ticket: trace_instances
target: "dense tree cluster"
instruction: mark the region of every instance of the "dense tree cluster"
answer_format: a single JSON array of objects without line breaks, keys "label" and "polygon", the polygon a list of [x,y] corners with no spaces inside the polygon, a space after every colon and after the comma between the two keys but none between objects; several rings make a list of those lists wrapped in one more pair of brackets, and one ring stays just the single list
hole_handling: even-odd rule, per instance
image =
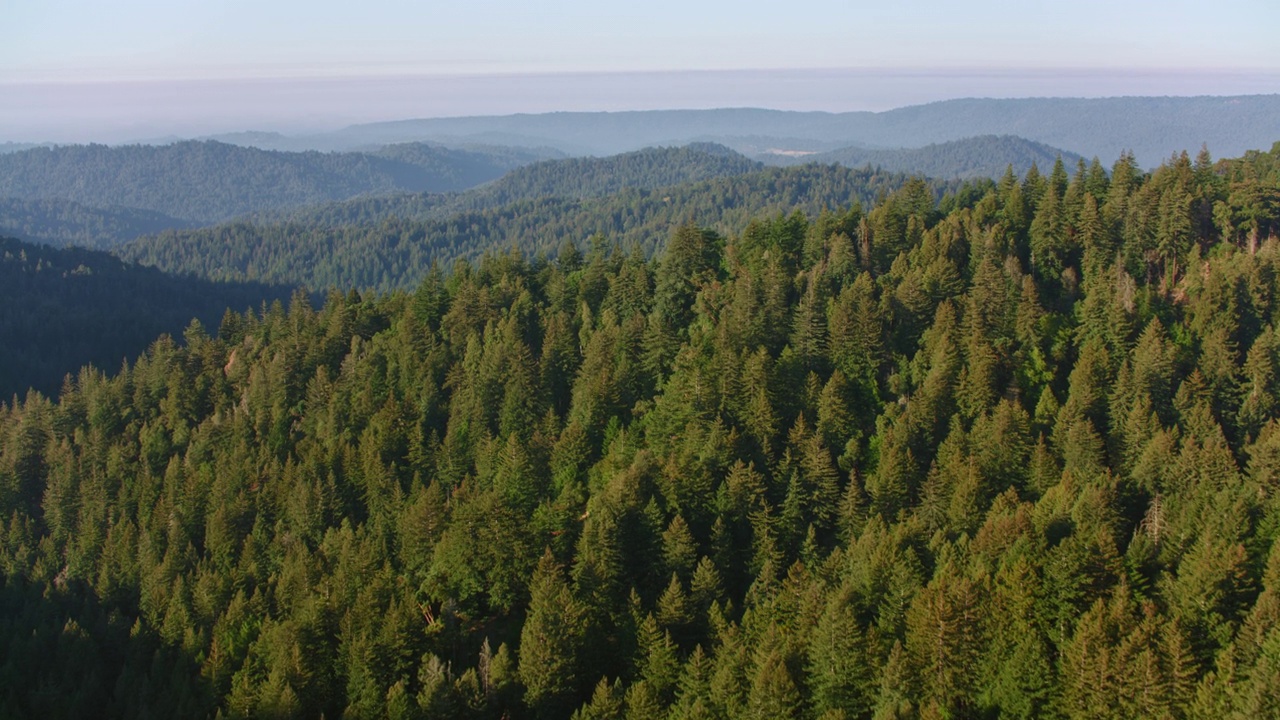
[{"label": "dense tree cluster", "polygon": [[93,207],[67,200],[50,199],[28,200],[13,198],[0,198],[0,235],[22,239],[26,241],[56,246],[72,245],[85,248],[106,250],[144,235],[155,234],[168,230],[199,227],[199,223],[183,220],[151,211],[120,207],[112,208]]},{"label": "dense tree cluster", "polygon": [[33,388],[48,394],[56,393],[68,373],[76,374],[84,364],[115,372],[124,360],[138,357],[161,333],[179,334],[195,317],[214,328],[228,307],[246,309],[289,297],[291,289],[257,283],[213,283],[195,278],[168,275],[151,268],[128,264],[107,253],[76,249],[56,249],[0,237],[0,398],[8,400]]},{"label": "dense tree cluster", "polygon": [[552,261],[499,253],[428,273],[414,290],[375,298],[334,292],[318,311],[302,296],[256,313],[226,315],[215,338],[193,325],[181,344],[164,337],[137,363],[112,376],[86,369],[53,402],[35,394],[0,411],[0,714],[13,717],[110,716],[600,718],[1258,718],[1280,713],[1280,243],[1275,234],[1279,149],[1221,165],[1180,156],[1148,175],[1123,156],[1108,174],[1100,165],[1052,168],[938,202],[927,183],[909,181],[867,213],[765,215],[730,236],[686,223],[653,260],[597,237],[584,249],[566,242]]},{"label": "dense tree cluster", "polygon": [[[799,210],[813,216],[856,200],[865,206],[907,182],[909,176],[870,169],[855,170],[836,166],[809,165],[791,168],[768,168],[757,172],[654,189],[631,187],[608,196],[584,199],[536,196],[489,208],[483,187],[455,199],[479,204],[477,209],[458,211],[456,202],[424,195],[406,199],[409,205],[392,199],[357,200],[302,214],[294,221],[272,224],[234,223],[198,230],[166,233],[137,240],[117,249],[124,258],[171,272],[191,273],[215,280],[259,280],[324,289],[332,287],[383,291],[414,288],[433,264],[447,267],[460,257],[476,262],[485,253],[503,253],[515,247],[530,255],[554,255],[565,241],[581,243],[594,234],[604,234],[625,247],[637,245],[646,256],[655,251],[671,226],[693,221],[727,234],[740,232],[755,216]],[[937,184],[930,193],[959,189],[959,182]],[[532,192],[547,192],[555,187],[534,183],[527,188]],[[428,219],[406,218],[410,208],[423,211]],[[456,211],[439,217],[442,206]]]},{"label": "dense tree cluster", "polygon": [[837,163],[850,167],[873,166],[896,172],[908,172],[934,178],[999,178],[1009,165],[1021,176],[1033,165],[1048,167],[1060,156],[1069,163],[1078,162],[1079,157],[1041,143],[1010,135],[985,135],[943,143],[939,143],[917,148],[878,149],[851,147],[800,157],[798,161],[830,163]]},{"label": "dense tree cluster", "polygon": [[683,147],[658,147],[602,158],[587,157],[545,161],[518,168],[468,198],[467,209],[480,209],[538,197],[582,198],[609,195],[633,188],[650,189],[747,174],[762,169],[762,165],[724,146],[710,143],[694,143]]}]

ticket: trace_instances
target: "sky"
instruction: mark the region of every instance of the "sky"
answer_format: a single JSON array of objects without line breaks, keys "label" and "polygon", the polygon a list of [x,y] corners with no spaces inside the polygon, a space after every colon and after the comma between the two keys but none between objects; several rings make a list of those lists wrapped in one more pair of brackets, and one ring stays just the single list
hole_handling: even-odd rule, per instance
[{"label": "sky", "polygon": [[855,1],[651,0],[630,4],[594,0],[472,0],[466,3],[413,0],[0,0],[0,140],[31,140],[248,129],[302,129],[403,117],[599,109],[744,105],[785,109],[877,110],[950,97],[1148,94],[1239,94],[1280,91],[1280,2],[1266,0],[1083,0],[1048,2],[904,0]]}]

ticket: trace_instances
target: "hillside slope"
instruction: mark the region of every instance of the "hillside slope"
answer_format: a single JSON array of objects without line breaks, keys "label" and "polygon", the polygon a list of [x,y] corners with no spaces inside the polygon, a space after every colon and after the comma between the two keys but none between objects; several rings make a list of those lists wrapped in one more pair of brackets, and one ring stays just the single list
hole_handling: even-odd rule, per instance
[{"label": "hillside slope", "polygon": [[[141,238],[117,249],[123,258],[175,272],[189,272],[216,280],[253,280],[302,285],[316,290],[331,287],[385,290],[414,287],[434,262],[448,266],[457,258],[475,259],[487,252],[514,250],[527,256],[554,255],[565,241],[580,244],[599,233],[626,247],[636,245],[647,254],[659,247],[673,226],[686,222],[700,222],[725,232],[738,232],[755,215],[800,212],[814,216],[858,202],[868,206],[878,197],[909,182],[906,175],[837,166],[810,165],[790,168],[768,168],[753,173],[655,189],[631,188],[599,198],[540,198],[415,220],[375,214],[364,202],[346,206],[352,217],[364,217],[362,224],[333,223],[344,215],[335,211],[316,222],[301,220],[267,224],[237,223]],[[959,185],[954,182],[925,190],[931,196]]]},{"label": "hillside slope", "polygon": [[215,222],[255,212],[349,198],[358,195],[397,192],[440,192],[462,190],[496,178],[516,166],[542,157],[538,154],[517,151],[491,154],[422,145],[402,145],[382,149],[377,153],[291,153],[261,150],[209,141],[190,141],[161,146],[141,145],[110,147],[100,145],[45,147],[0,155],[0,196],[31,200],[60,199],[97,207],[125,207],[153,211],[184,220],[204,223]]},{"label": "hillside slope", "polygon": [[851,147],[785,159],[787,163],[806,162],[837,163],[851,167],[874,166],[893,172],[904,172],[945,179],[1000,178],[1010,166],[1018,176],[1024,175],[1034,165],[1047,170],[1059,157],[1071,167],[1080,159],[1078,155],[1019,137],[987,135],[915,148],[891,149],[870,149],[862,147]]},{"label": "hillside slope", "polygon": [[49,199],[27,200],[15,198],[0,198],[0,236],[12,237],[31,242],[57,246],[72,245],[89,248],[107,249],[144,235],[157,233],[172,229],[186,229],[195,227],[200,224],[151,211],[120,207],[94,207],[67,200]]},{"label": "hillside slope", "polygon": [[193,278],[168,275],[156,269],[127,264],[111,254],[81,249],[58,249],[0,237],[0,402],[25,393],[29,386],[50,395],[58,390],[64,376],[90,364],[111,373],[119,370],[122,360],[138,357],[162,332],[178,337],[193,319],[199,319],[209,334],[215,333],[227,308],[240,312],[276,300],[287,300],[291,289],[252,283],[214,283]]}]

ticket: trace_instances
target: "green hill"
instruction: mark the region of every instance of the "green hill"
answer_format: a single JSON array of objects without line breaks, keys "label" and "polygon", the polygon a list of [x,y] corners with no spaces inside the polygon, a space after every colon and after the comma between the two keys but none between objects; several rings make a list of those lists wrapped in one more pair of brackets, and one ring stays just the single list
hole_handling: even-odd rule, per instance
[{"label": "green hill", "polygon": [[1082,158],[1078,155],[1019,137],[988,135],[915,148],[891,149],[875,149],[853,147],[783,159],[775,155],[770,161],[789,163],[806,162],[837,163],[851,167],[874,166],[888,171],[920,174],[925,176],[946,179],[1001,178],[1010,166],[1018,176],[1025,175],[1032,165],[1048,170],[1059,157],[1072,168]]},{"label": "green hill", "polygon": [[444,194],[427,193],[361,198],[255,215],[250,220],[258,224],[285,221],[316,225],[366,224],[387,219],[441,219],[460,212],[487,210],[518,202],[551,199],[585,199],[605,196],[624,191],[653,189],[745,174],[761,170],[763,165],[725,147],[713,144],[695,143],[687,146],[652,148],[605,157],[553,159],[533,163],[514,169],[495,181],[460,193]]},{"label": "green hill", "polygon": [[651,189],[745,174],[760,170],[762,165],[724,146],[707,143],[696,143],[681,147],[658,147],[601,158],[572,158],[540,162],[517,168],[489,185],[471,193],[462,203],[472,209],[498,206],[513,202],[547,197],[570,198],[600,197],[631,189]]},{"label": "green hill", "polygon": [[[791,168],[769,168],[750,173],[655,189],[630,188],[608,196],[579,199],[550,197],[437,216],[429,201],[409,199],[428,211],[428,219],[413,220],[379,212],[397,210],[395,201],[352,202],[321,214],[317,222],[302,220],[267,224],[238,222],[205,229],[168,232],[136,240],[117,249],[122,257],[171,272],[190,273],[217,280],[252,280],[301,285],[317,290],[331,287],[385,290],[414,287],[434,263],[448,267],[457,258],[475,259],[486,253],[513,249],[527,256],[556,254],[565,242],[581,245],[597,234],[625,247],[636,246],[647,254],[658,248],[674,225],[696,221],[726,232],[737,232],[757,215],[799,212],[815,215],[860,203],[866,205],[909,181],[906,175],[837,166],[811,165]],[[959,187],[954,182],[928,191],[930,195]],[[482,201],[488,189],[475,190]],[[362,224],[335,222],[350,218]]]},{"label": "green hill", "polygon": [[196,227],[200,224],[155,212],[130,208],[102,208],[87,206],[73,201],[52,199],[28,200],[13,198],[0,198],[0,236],[9,236],[32,242],[57,246],[72,245],[89,248],[107,249],[144,235],[153,234],[172,229],[183,229]]},{"label": "green hill", "polygon": [[225,311],[259,307],[265,302],[289,299],[290,289],[253,283],[214,283],[195,278],[167,275],[157,270],[126,263],[111,254],[81,249],[57,249],[0,237],[0,399],[24,394],[29,386],[46,393],[56,393],[66,373],[76,374],[82,366],[91,364],[110,373],[119,370],[122,361],[138,357],[162,332],[179,337],[193,319],[199,319],[210,334],[216,331]]},{"label": "green hill", "polygon": [[65,146],[37,148],[0,155],[0,197],[34,200],[60,199],[91,206],[136,208],[200,223],[216,222],[260,211],[292,207],[369,194],[401,192],[441,192],[461,190],[499,177],[514,166],[542,158],[541,154],[519,151],[486,153],[423,145],[392,146],[373,153],[276,152],[219,143],[190,141],[161,146]]}]

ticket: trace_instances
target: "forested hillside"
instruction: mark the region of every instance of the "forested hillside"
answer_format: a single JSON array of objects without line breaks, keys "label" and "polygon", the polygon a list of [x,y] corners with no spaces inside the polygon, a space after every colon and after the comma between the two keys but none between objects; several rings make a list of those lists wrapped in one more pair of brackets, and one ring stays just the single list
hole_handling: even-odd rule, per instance
[{"label": "forested hillside", "polygon": [[88,248],[107,249],[144,235],[160,233],[166,230],[198,227],[197,223],[150,211],[119,207],[109,208],[90,207],[73,201],[52,199],[28,200],[13,198],[0,198],[0,235],[14,237],[31,242],[57,246],[72,245]]},{"label": "forested hillside", "polygon": [[376,153],[291,153],[266,151],[214,142],[190,141],[161,146],[141,145],[110,147],[100,145],[43,147],[0,155],[0,197],[34,200],[59,199],[96,207],[121,207],[146,210],[200,223],[216,222],[259,211],[298,206],[368,194],[395,192],[440,192],[462,190],[499,177],[513,167],[545,157],[530,151],[477,152],[422,145],[391,146]]},{"label": "forested hillside", "polygon": [[216,328],[227,308],[242,311],[289,297],[290,289],[250,283],[213,283],[192,278],[170,276],[151,268],[130,265],[109,254],[84,250],[59,250],[0,237],[0,362],[0,398],[6,401],[32,387],[47,394],[57,393],[67,373],[75,374],[88,363],[114,374],[124,360],[138,357],[162,332],[178,337],[195,317],[207,327]]},{"label": "forested hillside", "polygon": [[922,147],[885,150],[853,147],[792,158],[789,162],[837,163],[850,167],[874,166],[893,172],[905,172],[946,179],[1000,178],[1010,165],[1018,175],[1024,175],[1033,165],[1048,169],[1060,157],[1071,166],[1082,159],[1077,155],[1019,137],[987,135]]},{"label": "forested hillside", "polygon": [[730,235],[680,223],[654,260],[598,240],[582,251],[570,242],[550,261],[504,252],[426,274],[413,290],[376,297],[334,292],[319,311],[304,300],[222,320],[217,336],[192,328],[181,345],[165,338],[122,373],[82,372],[56,402],[36,395],[0,409],[0,708],[5,717],[696,718],[1266,718],[1280,716],[1280,194],[1280,147],[1231,162],[1178,157],[1148,176],[1126,155],[1112,167],[1013,176],[942,205],[924,182],[908,182],[865,213],[856,207],[818,218],[767,213]]},{"label": "forested hillside", "polygon": [[657,147],[600,158],[565,158],[541,161],[517,168],[495,181],[462,193],[448,194],[425,193],[363,198],[258,214],[249,219],[258,225],[285,221],[310,225],[333,226],[370,224],[393,218],[399,220],[443,219],[465,211],[482,211],[520,202],[551,199],[581,199],[606,196],[628,190],[646,190],[747,174],[763,169],[762,165],[722,146],[695,142],[683,147]]},{"label": "forested hillside", "polygon": [[746,174],[760,170],[762,165],[724,146],[707,143],[695,143],[682,147],[659,147],[602,158],[574,158],[540,162],[519,168],[470,196],[468,205],[491,207],[525,199],[545,197],[580,198],[604,196],[628,189],[650,189]]},{"label": "forested hillside", "polygon": [[[862,169],[812,165],[793,168],[770,168],[749,174],[649,190],[631,188],[607,197],[582,199],[548,198],[516,202],[491,209],[459,212],[428,220],[402,220],[407,210],[417,210],[430,217],[455,204],[438,196],[418,196],[401,201],[376,199],[338,204],[294,222],[271,224],[234,223],[210,228],[145,237],[117,249],[124,258],[173,272],[188,272],[216,280],[256,280],[301,285],[321,290],[331,287],[383,290],[413,288],[434,264],[448,268],[458,258],[477,259],[485,253],[502,253],[513,248],[526,255],[554,255],[564,242],[580,243],[599,233],[626,247],[637,246],[646,256],[655,250],[671,226],[692,220],[725,232],[738,232],[756,215],[800,211],[815,215],[855,200],[869,206],[877,197],[909,182],[905,175]],[[921,190],[928,195],[960,187],[957,182]],[[483,188],[474,192],[483,199]],[[472,194],[459,199],[469,202]]]}]

